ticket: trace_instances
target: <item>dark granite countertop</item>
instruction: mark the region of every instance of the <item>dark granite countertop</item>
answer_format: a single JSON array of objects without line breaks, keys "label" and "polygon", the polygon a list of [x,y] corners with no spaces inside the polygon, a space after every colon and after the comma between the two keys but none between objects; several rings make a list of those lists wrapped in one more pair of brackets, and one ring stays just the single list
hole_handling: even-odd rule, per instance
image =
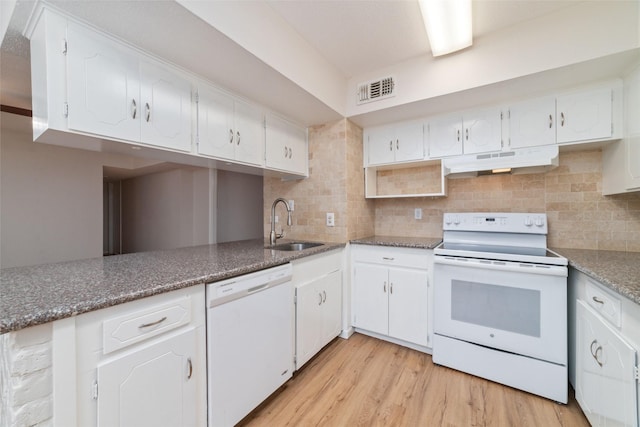
[{"label": "dark granite countertop", "polygon": [[626,297],[635,303],[640,304],[640,252],[627,252],[596,250],[553,248],[553,250],[565,257],[569,260],[569,265],[591,277],[616,292]]},{"label": "dark granite countertop", "polygon": [[366,238],[351,240],[350,243],[353,244],[399,247],[425,249],[432,249],[442,241],[441,237],[428,238],[418,237],[406,237],[384,236],[371,236]]},{"label": "dark granite countertop", "polygon": [[0,334],[33,326],[162,293],[195,285],[212,282],[283,264],[296,259],[343,247],[345,244],[327,244],[297,252],[278,251],[267,249],[261,239],[236,242],[114,256],[25,267],[0,269]]}]

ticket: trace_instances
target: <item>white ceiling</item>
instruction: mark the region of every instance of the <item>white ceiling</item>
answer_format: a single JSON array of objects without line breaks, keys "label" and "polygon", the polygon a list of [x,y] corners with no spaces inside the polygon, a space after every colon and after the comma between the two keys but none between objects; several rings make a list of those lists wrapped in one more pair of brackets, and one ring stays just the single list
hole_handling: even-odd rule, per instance
[{"label": "white ceiling", "polygon": [[[407,0],[376,0],[304,1],[267,0],[268,4],[279,14],[305,39],[348,78],[383,68],[431,52],[418,2]],[[579,0],[474,0],[472,4],[473,14],[473,33],[474,39],[574,4]]]},{"label": "white ceiling", "polygon": [[[306,125],[324,123],[341,117],[340,111],[330,106],[244,48],[173,0],[52,0],[54,5],[117,36],[127,40],[152,53],[168,60],[230,90],[289,116]],[[348,79],[428,54],[430,51],[417,0],[261,0],[274,11],[322,57],[343,77],[345,84]],[[30,109],[29,58],[28,42],[21,34],[33,5],[33,0],[17,0],[15,11],[3,40],[0,59],[0,99],[1,103]],[[473,0],[473,38],[479,40],[490,34],[583,2],[578,0]],[[250,5],[258,0],[244,0],[241,4]],[[256,28],[255,38],[261,36],[260,28]],[[227,0],[214,0],[219,3],[234,3]],[[282,52],[294,56],[296,52]]]}]

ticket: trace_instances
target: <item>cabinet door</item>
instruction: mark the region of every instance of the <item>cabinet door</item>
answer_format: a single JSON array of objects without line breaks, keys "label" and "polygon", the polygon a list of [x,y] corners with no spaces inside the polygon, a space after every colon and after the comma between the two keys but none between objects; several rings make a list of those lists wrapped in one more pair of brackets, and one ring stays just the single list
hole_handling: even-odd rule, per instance
[{"label": "cabinet door", "polygon": [[176,336],[145,346],[140,346],[137,350],[124,353],[118,357],[98,366],[97,370],[98,392],[98,426],[142,427],[168,426],[195,426],[197,409],[196,382],[193,375],[205,366],[194,366],[191,359],[196,351],[196,329],[190,329]]},{"label": "cabinet door", "polygon": [[296,289],[297,300],[296,305],[296,368],[298,369],[306,363],[322,347],[323,331],[323,297],[322,290],[319,283],[314,281]]},{"label": "cabinet door", "polygon": [[386,335],[388,334],[388,268],[369,264],[356,263],[354,267],[354,298],[355,302],[354,313],[354,324],[356,327]]},{"label": "cabinet door", "polygon": [[368,164],[371,165],[392,163],[395,159],[395,132],[392,126],[386,126],[370,129],[367,133],[368,155]]},{"label": "cabinet door", "polygon": [[536,146],[551,145],[556,143],[556,132],[555,119],[556,115],[555,106],[555,97],[547,97],[512,105],[509,108],[509,132],[510,148],[518,148]]},{"label": "cabinet door", "polygon": [[464,117],[464,148],[463,150],[465,154],[471,154],[498,151],[502,148],[501,133],[501,111],[498,109],[487,109],[472,112]]},{"label": "cabinet door", "polygon": [[429,123],[428,132],[429,158],[438,158],[462,154],[463,150],[462,131],[462,119],[458,116],[451,116],[433,120]]},{"label": "cabinet door", "polygon": [[198,152],[201,154],[220,158],[233,160],[235,155],[234,118],[234,99],[224,93],[204,88],[200,88],[198,93],[199,97],[198,102]]},{"label": "cabinet door", "polygon": [[427,304],[428,294],[428,271],[397,268],[389,268],[389,336],[421,345],[426,346],[428,333],[428,308]]},{"label": "cabinet door", "polygon": [[246,103],[236,100],[234,112],[235,122],[235,130],[236,160],[246,163],[258,165],[264,164],[264,129],[262,111],[255,107]]},{"label": "cabinet door", "polygon": [[140,140],[140,120],[142,108],[139,96],[139,79],[138,60],[132,53],[109,40],[74,24],[69,24],[67,31],[67,61],[68,125],[69,129],[121,139],[136,141]]},{"label": "cabinet door", "polygon": [[265,161],[267,167],[303,175],[308,175],[308,152],[306,136],[306,129],[296,126],[277,116],[271,115],[267,115],[265,123],[265,153],[266,151]]},{"label": "cabinet door", "polygon": [[141,116],[141,140],[146,143],[187,152],[191,151],[191,86],[188,81],[155,64],[141,62],[140,66],[141,86],[140,84],[141,98],[140,112]]},{"label": "cabinet door", "polygon": [[610,137],[612,133],[612,92],[610,88],[604,88],[563,96],[557,98],[557,142],[561,143],[592,140]]},{"label": "cabinet door", "polygon": [[335,271],[321,279],[319,283],[322,291],[323,299],[322,309],[323,311],[323,322],[322,347],[328,343],[341,333],[342,325],[342,271]]},{"label": "cabinet door", "polygon": [[402,125],[395,128],[395,137],[396,141],[395,148],[395,162],[409,161],[414,160],[422,160],[424,157],[424,142],[423,123],[412,123],[410,124]]},{"label": "cabinet door", "polygon": [[582,301],[577,300],[576,337],[576,399],[592,425],[637,426],[637,410],[636,383],[634,370],[636,362],[636,354],[634,349],[622,339],[619,334]]}]

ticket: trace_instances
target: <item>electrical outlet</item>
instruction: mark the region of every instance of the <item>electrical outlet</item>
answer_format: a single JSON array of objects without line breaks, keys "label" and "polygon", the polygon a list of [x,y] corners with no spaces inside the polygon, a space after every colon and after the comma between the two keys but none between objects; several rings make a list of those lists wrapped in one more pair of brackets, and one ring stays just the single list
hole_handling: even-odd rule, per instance
[{"label": "electrical outlet", "polygon": [[329,227],[333,227],[335,226],[335,222],[334,213],[331,212],[326,214],[326,225]]},{"label": "electrical outlet", "polygon": [[288,204],[291,211],[294,211],[294,200],[290,199],[292,200],[288,200]]},{"label": "electrical outlet", "polygon": [[414,219],[418,220],[422,219],[422,209],[420,208],[415,208],[414,211]]}]

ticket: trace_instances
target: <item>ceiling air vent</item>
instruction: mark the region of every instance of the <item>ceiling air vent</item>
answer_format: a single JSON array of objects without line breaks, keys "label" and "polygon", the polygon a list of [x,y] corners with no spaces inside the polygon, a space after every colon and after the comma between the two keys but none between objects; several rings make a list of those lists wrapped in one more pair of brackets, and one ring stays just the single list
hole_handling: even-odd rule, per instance
[{"label": "ceiling air vent", "polygon": [[395,84],[393,77],[388,77],[364,83],[358,84],[357,104],[361,104],[394,96]]}]

